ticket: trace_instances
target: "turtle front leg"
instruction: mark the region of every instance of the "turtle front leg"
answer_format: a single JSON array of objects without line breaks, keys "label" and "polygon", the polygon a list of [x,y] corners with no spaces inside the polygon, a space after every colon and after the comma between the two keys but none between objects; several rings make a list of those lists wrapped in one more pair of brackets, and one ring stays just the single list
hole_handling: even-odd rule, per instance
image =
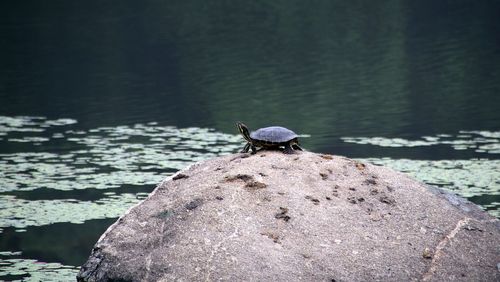
[{"label": "turtle front leg", "polygon": [[294,152],[294,150],[293,150],[291,145],[288,142],[285,146],[283,153],[286,154],[293,154]]},{"label": "turtle front leg", "polygon": [[303,151],[303,149],[296,143],[292,145],[292,147],[294,150],[298,150]]},{"label": "turtle front leg", "polygon": [[251,144],[249,143],[248,142],[240,152],[241,153],[247,153],[249,151]]}]

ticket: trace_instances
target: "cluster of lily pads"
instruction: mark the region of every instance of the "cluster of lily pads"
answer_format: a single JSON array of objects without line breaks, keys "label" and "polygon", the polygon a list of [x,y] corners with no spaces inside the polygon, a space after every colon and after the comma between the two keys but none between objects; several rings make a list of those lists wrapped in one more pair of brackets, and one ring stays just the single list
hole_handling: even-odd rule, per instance
[{"label": "cluster of lily pads", "polygon": [[42,281],[73,281],[78,271],[78,267],[64,265],[57,263],[53,263],[43,262],[32,259],[25,259],[20,257],[21,253],[17,252],[4,251],[0,253],[0,279],[4,278],[9,281],[31,281],[35,282]]},{"label": "cluster of lily pads", "polygon": [[[74,129],[75,120],[69,119],[50,120],[40,117],[0,117],[0,141],[10,145],[20,143],[24,146],[20,152],[0,152],[0,207],[0,233],[2,227],[15,227],[20,231],[29,226],[38,226],[59,222],[80,223],[92,219],[117,217],[130,207],[146,196],[143,187],[149,185],[151,190],[163,179],[178,170],[194,162],[233,152],[241,145],[240,137],[236,135],[224,134],[208,128],[178,128],[171,126],[160,126],[156,123],[138,124],[129,126],[101,127],[88,130]],[[79,199],[78,194],[68,192],[77,190],[84,194],[96,189],[104,191],[96,199],[86,200]],[[43,189],[50,195],[43,199],[25,199],[18,194],[24,191],[35,195]],[[124,186],[137,187],[137,192],[132,188],[125,193],[119,188]]]},{"label": "cluster of lily pads", "polygon": [[450,146],[456,150],[473,150],[478,153],[500,154],[500,131],[460,131],[457,135],[445,134],[440,134],[433,136],[424,136],[418,140],[412,140],[401,138],[371,137],[343,137],[342,140],[347,143],[364,144],[374,145],[384,147],[416,147],[423,146],[446,145]]}]

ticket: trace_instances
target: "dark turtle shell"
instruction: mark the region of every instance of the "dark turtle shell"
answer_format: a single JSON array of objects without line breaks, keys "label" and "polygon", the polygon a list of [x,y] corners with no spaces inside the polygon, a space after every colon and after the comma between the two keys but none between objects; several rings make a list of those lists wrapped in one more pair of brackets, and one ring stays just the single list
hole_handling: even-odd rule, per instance
[{"label": "dark turtle shell", "polygon": [[284,143],[292,140],[298,137],[296,133],[286,128],[278,126],[272,126],[270,127],[261,128],[251,133],[250,137],[255,140],[268,142],[275,143]]}]

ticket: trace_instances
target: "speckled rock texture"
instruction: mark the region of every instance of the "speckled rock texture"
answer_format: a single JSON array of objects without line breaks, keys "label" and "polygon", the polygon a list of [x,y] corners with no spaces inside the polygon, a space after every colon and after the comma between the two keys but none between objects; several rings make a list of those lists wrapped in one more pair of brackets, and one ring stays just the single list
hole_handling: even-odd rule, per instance
[{"label": "speckled rock texture", "polygon": [[78,281],[369,281],[500,281],[500,274],[497,265],[500,261],[500,222],[466,200],[421,183],[405,175],[386,168],[358,162],[344,157],[303,152],[290,155],[269,151],[261,151],[255,155],[238,154],[221,157],[194,164],[162,182],[147,199],[132,208],[105,232],[94,247],[88,260],[82,267],[78,276]]}]

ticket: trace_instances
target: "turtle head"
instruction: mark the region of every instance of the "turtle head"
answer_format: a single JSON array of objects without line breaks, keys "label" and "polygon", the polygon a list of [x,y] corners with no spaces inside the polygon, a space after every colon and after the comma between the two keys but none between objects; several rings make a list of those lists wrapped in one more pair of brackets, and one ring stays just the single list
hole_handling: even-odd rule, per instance
[{"label": "turtle head", "polygon": [[245,139],[246,140],[249,142],[251,142],[250,134],[248,129],[246,125],[240,122],[237,122],[236,124],[238,128],[239,131]]}]

